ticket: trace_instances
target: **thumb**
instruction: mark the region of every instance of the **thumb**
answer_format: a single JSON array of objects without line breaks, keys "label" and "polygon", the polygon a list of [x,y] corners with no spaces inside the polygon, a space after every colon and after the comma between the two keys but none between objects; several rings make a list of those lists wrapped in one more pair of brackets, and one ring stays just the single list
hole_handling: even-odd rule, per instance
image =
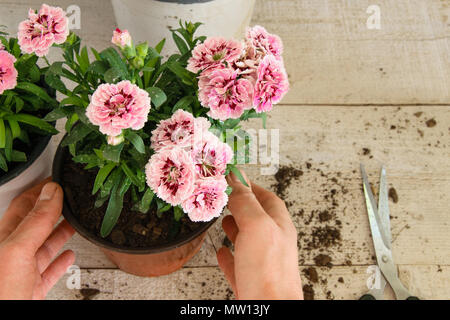
[{"label": "thumb", "polygon": [[61,214],[63,201],[63,192],[61,187],[57,183],[50,182],[44,186],[34,207],[19,225],[12,235],[9,240],[19,243],[34,252],[36,252],[45,241],[51,233]]}]

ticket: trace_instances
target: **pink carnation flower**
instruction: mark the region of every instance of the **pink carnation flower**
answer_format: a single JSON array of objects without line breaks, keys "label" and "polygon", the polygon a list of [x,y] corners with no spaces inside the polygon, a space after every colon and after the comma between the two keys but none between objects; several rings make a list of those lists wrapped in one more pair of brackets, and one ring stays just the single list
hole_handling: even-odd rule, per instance
[{"label": "pink carnation flower", "polygon": [[128,47],[132,45],[132,40],[131,36],[127,30],[120,30],[119,28],[115,28],[117,29],[113,31],[112,43],[117,46],[121,48],[123,48]]},{"label": "pink carnation flower", "polygon": [[66,14],[60,7],[54,7],[43,4],[37,14],[33,9],[29,9],[28,20],[23,21],[19,24],[18,37],[18,42],[23,52],[29,54],[34,53],[38,56],[42,57],[48,54],[49,49],[54,43],[61,44],[65,42],[69,34],[68,21]]},{"label": "pink carnation flower", "polygon": [[199,83],[199,98],[203,106],[210,109],[208,115],[212,118],[224,121],[228,119],[235,119],[240,117],[244,112],[246,110],[252,108],[253,87],[252,83],[247,79],[238,79],[238,72],[232,69],[218,69],[205,76],[201,76]]},{"label": "pink carnation flower", "polygon": [[210,179],[198,180],[195,185],[195,189],[192,195],[183,202],[182,205],[183,210],[187,213],[190,219],[195,222],[207,222],[217,217],[219,217],[228,201],[228,197],[226,193],[227,183],[224,178],[220,179]]},{"label": "pink carnation flower", "polygon": [[166,148],[153,155],[146,167],[146,171],[147,183],[150,187],[158,196],[160,198],[174,206],[176,206],[191,195],[194,189],[195,175],[194,163],[188,152],[187,152],[180,148],[175,147],[173,148]]},{"label": "pink carnation flower", "polygon": [[14,66],[16,60],[14,56],[4,50],[0,50],[0,95],[6,90],[13,89],[17,84],[17,79],[18,73]]},{"label": "pink carnation flower", "polygon": [[258,60],[262,58],[267,55],[274,55],[277,59],[281,59],[283,51],[283,45],[281,39],[277,35],[269,34],[265,28],[261,26],[256,26],[252,28],[248,28],[246,33],[247,45],[247,53],[250,58]]},{"label": "pink carnation flower", "polygon": [[189,61],[187,69],[194,73],[220,65],[226,64],[230,65],[238,59],[242,55],[243,46],[241,42],[234,40],[230,40],[220,37],[211,37],[206,39],[204,43],[197,45],[192,52],[192,56]]},{"label": "pink carnation flower", "polygon": [[255,109],[258,113],[270,111],[273,105],[280,102],[289,89],[289,84],[288,79],[282,60],[278,60],[272,55],[268,55],[262,60],[257,72],[257,80],[255,86],[255,91],[253,104]]},{"label": "pink carnation flower", "polygon": [[223,176],[226,170],[227,164],[233,159],[233,151],[229,145],[220,141],[219,138],[210,132],[209,132],[202,136],[204,137],[201,142],[195,144],[192,152],[192,156],[194,160],[197,178],[207,178],[214,177],[218,178]]},{"label": "pink carnation flower", "polygon": [[152,133],[151,142],[151,146],[156,152],[168,146],[177,146],[183,148],[191,148],[194,144],[196,140],[201,139],[203,133],[207,132],[210,126],[209,120],[208,122],[206,118],[194,118],[192,114],[183,110],[179,109],[169,119],[161,121],[157,128]]},{"label": "pink carnation flower", "polygon": [[99,126],[102,133],[111,136],[116,136],[122,133],[122,129],[132,128],[134,130],[138,130],[144,127],[150,110],[150,98],[147,92],[141,89],[127,80],[114,84],[103,84],[99,86],[92,96],[91,101],[86,111],[86,115],[93,124]]}]

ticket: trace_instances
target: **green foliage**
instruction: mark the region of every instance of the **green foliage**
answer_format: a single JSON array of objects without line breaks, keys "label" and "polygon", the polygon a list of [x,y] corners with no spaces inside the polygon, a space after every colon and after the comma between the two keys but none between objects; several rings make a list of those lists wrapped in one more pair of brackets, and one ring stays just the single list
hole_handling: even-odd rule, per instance
[{"label": "green foliage", "polygon": [[16,59],[14,66],[18,73],[16,88],[4,91],[0,96],[0,172],[7,172],[10,166],[10,163],[27,161],[27,152],[33,149],[28,138],[28,133],[35,135],[52,135],[58,132],[53,125],[46,121],[54,121],[44,117],[51,109],[57,107],[58,103],[55,97],[55,87],[65,92],[65,87],[57,73],[58,65],[40,68],[38,64],[38,57],[33,54],[22,54],[17,39],[11,37],[7,40],[5,32],[0,32],[0,41],[6,51],[13,55]]}]

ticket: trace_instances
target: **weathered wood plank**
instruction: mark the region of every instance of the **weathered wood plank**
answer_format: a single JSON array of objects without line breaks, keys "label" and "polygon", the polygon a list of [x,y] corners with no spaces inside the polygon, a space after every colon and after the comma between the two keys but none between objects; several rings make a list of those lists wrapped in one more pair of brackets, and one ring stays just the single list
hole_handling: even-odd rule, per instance
[{"label": "weathered wood plank", "polygon": [[[291,83],[291,90],[283,103],[297,104],[450,104],[450,19],[450,5],[448,1],[433,0],[429,1],[414,0],[410,1],[382,0],[375,2],[367,0],[357,1],[333,0],[259,0],[255,9],[252,24],[264,25],[268,30],[281,36],[285,45],[285,60]],[[367,8],[375,3],[381,8],[381,30],[370,30],[365,26],[369,16],[366,12]]]},{"label": "weathered wood plank", "polygon": [[[87,287],[101,290],[93,299],[112,299],[123,300],[128,299],[147,300],[170,299],[234,299],[234,296],[220,269],[212,267],[206,268],[185,268],[173,274],[158,278],[142,278],[129,275],[117,270],[83,270],[81,276],[82,289]],[[367,266],[356,266],[350,267],[316,268],[319,281],[313,284],[303,276],[303,285],[312,285],[315,299],[357,299],[367,291],[367,281],[370,276],[367,272]],[[448,282],[449,267],[425,266],[415,266],[405,265],[399,267],[399,274],[401,279],[411,292],[423,299],[449,299]],[[82,299],[83,297],[78,289],[68,289],[66,283],[69,275],[65,275],[50,292],[47,299],[51,300],[74,299]],[[391,299],[393,295],[391,290],[387,289],[386,298]],[[298,269],[303,273],[304,267]]]},{"label": "weathered wood plank", "polygon": [[[364,163],[372,181],[377,182],[381,164],[386,165],[389,184],[397,190],[398,204],[390,201],[394,255],[398,264],[450,264],[450,247],[448,211],[450,183],[450,141],[449,137],[450,111],[449,107],[428,107],[423,111],[417,107],[385,107],[381,108],[367,107],[317,107],[281,106],[270,114],[268,121],[269,128],[280,128],[280,161],[282,166],[301,170],[303,174],[291,181],[285,192],[285,199],[289,205],[289,209],[301,237],[299,241],[299,264],[313,265],[315,257],[321,253],[330,255],[333,264],[342,265],[349,263],[356,265],[365,265],[373,263],[373,250],[365,205],[363,201],[359,163]],[[261,176],[260,167],[248,165],[244,168],[252,179],[267,188],[276,189],[274,176]],[[325,239],[321,243],[314,241],[313,232],[319,238],[325,235],[333,235],[333,231],[325,232],[327,226],[334,228],[340,233],[341,240],[327,245]],[[216,248],[220,247],[224,237],[220,224],[216,224],[215,229],[211,232]],[[437,124],[433,127],[427,127],[426,122],[433,118]],[[328,222],[326,215],[319,216],[325,210],[332,216]],[[253,122],[248,126],[255,128],[258,122]],[[317,248],[307,249],[309,245]]]}]

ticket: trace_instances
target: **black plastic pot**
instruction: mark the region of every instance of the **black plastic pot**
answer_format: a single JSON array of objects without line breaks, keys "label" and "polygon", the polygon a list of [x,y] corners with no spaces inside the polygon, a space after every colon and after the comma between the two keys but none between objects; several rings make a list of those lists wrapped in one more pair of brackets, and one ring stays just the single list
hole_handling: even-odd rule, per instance
[{"label": "black plastic pot", "polygon": [[[63,216],[76,231],[84,238],[100,247],[107,257],[115,263],[122,270],[129,273],[141,276],[158,276],[174,272],[180,268],[198,252],[202,244],[207,231],[214,223],[217,219],[202,224],[198,229],[187,235],[164,244],[160,244],[149,247],[139,248],[132,248],[113,243],[91,232],[78,221],[68,201],[65,197],[63,207]],[[53,180],[63,186],[63,169],[65,157],[71,157],[67,147],[58,146],[53,163]],[[85,186],[90,189],[93,186]]]}]

